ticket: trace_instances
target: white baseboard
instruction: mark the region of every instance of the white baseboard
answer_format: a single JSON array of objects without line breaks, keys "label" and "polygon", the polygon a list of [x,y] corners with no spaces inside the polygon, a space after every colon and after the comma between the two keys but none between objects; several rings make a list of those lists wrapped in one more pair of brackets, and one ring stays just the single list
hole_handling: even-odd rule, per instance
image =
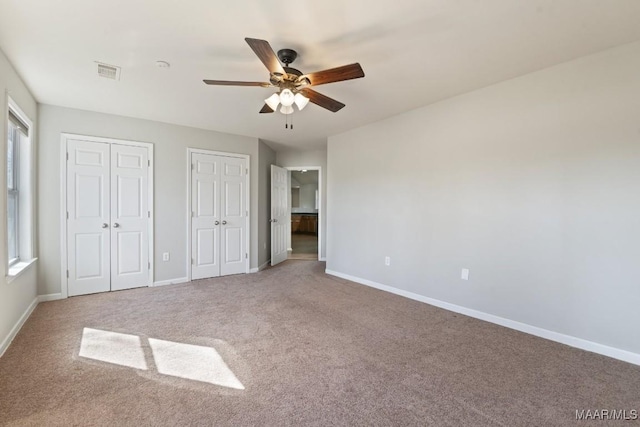
[{"label": "white baseboard", "polygon": [[270,258],[269,260],[268,260],[260,266],[256,268],[251,269],[249,272],[250,273],[256,273],[263,270],[269,266],[271,262]]},{"label": "white baseboard", "polygon": [[159,286],[170,285],[177,284],[181,284],[189,282],[189,280],[186,276],[182,278],[178,278],[154,282],[152,286],[154,287]]},{"label": "white baseboard", "polygon": [[9,334],[0,344],[0,358],[2,356],[31,314],[38,304],[38,297],[36,297],[31,303],[14,326],[9,333]]},{"label": "white baseboard", "polygon": [[36,298],[38,298],[38,303],[46,302],[50,301],[54,301],[58,300],[65,299],[60,292],[55,294],[40,295]]},{"label": "white baseboard", "polygon": [[435,299],[368,280],[334,271],[327,269],[325,273],[351,281],[425,303],[458,313],[516,330],[553,341],[584,350],[596,353],[640,366],[640,354],[635,353],[567,335],[508,319],[472,309]]}]

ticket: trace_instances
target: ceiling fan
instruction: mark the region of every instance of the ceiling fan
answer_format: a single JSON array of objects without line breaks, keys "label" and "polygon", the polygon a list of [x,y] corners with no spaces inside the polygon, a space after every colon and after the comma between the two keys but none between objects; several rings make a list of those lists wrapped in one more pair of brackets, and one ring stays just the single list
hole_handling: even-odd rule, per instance
[{"label": "ceiling fan", "polygon": [[281,110],[282,114],[292,114],[294,102],[301,110],[309,101],[332,112],[337,112],[346,105],[309,88],[314,86],[364,77],[364,73],[359,63],[352,64],[307,74],[289,66],[297,57],[297,51],[290,49],[280,49],[276,55],[268,42],[264,40],[249,38],[244,39],[270,72],[269,82],[226,81],[222,80],[203,80],[207,85],[274,87],[279,88],[279,94],[274,94],[266,101],[259,113],[273,113],[277,108],[279,103],[282,104]]}]

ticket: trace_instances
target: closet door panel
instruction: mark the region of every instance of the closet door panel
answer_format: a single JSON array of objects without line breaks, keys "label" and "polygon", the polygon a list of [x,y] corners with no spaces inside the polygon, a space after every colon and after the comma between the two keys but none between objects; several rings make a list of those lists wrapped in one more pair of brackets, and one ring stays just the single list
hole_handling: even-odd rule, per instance
[{"label": "closet door panel", "polygon": [[220,198],[220,158],[216,156],[197,153],[192,153],[191,189],[192,217],[191,229],[192,263],[191,268],[192,280],[220,276],[220,225],[221,221]]},{"label": "closet door panel", "polygon": [[149,239],[148,172],[148,150],[144,147],[111,144],[111,173],[110,177],[111,187],[110,209],[111,213],[111,290],[119,290],[145,286],[149,286],[149,250],[148,243]]},{"label": "closet door panel", "polygon": [[70,139],[67,144],[67,186],[66,190],[67,200],[67,245],[68,295],[71,296],[110,291],[110,247],[109,224],[110,220],[109,199],[109,181],[110,167],[109,144]]},{"label": "closet door panel", "polygon": [[246,217],[247,213],[246,198],[246,175],[247,171],[246,160],[242,158],[221,157],[222,167],[221,181],[223,190],[221,194],[222,217],[221,250],[221,275],[237,274],[246,272],[247,253],[246,242]]}]

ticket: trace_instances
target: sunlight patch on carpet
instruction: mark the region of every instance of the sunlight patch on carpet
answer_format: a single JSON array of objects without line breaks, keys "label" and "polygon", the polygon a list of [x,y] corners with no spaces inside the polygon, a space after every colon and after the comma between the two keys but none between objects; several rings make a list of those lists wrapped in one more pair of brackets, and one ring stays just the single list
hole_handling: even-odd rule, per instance
[{"label": "sunlight patch on carpet", "polygon": [[149,342],[158,372],[162,374],[192,380],[204,382],[235,389],[244,390],[244,387],[214,348],[202,346],[180,343],[149,338]]},{"label": "sunlight patch on carpet", "polygon": [[[203,382],[239,390],[245,390],[244,386],[238,379],[217,351],[211,347],[169,341],[89,328],[84,328],[79,353],[80,357],[151,372],[155,371],[159,374],[190,380]],[[147,359],[151,365],[151,369],[147,363]]]},{"label": "sunlight patch on carpet", "polygon": [[140,337],[138,336],[88,328],[84,328],[79,355],[81,357],[87,358],[142,370],[148,369]]}]

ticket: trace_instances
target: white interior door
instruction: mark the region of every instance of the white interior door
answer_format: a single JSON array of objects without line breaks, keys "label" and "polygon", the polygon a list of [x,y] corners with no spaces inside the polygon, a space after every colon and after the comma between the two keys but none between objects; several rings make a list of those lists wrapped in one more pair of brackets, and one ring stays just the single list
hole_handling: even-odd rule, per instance
[{"label": "white interior door", "polygon": [[220,212],[220,160],[218,156],[196,153],[192,153],[191,166],[191,204],[192,214],[191,236],[192,256],[192,279],[198,279],[210,277],[216,277],[220,275],[220,227],[221,223]]},{"label": "white interior door", "polygon": [[67,162],[67,238],[68,296],[110,291],[110,194],[109,187],[110,165],[109,144],[76,140],[69,140],[67,146],[68,157]]},{"label": "white interior door", "polygon": [[66,250],[68,295],[71,296],[148,286],[150,281],[150,269],[149,224],[150,220],[149,197],[149,150],[145,147],[115,144],[77,139],[67,139],[67,159],[66,194],[67,217]]},{"label": "white interior door", "polygon": [[289,192],[288,179],[288,170],[271,164],[271,266],[275,265],[286,260],[288,255],[287,248],[287,238],[288,228],[287,224],[288,214],[288,196]]},{"label": "white interior door", "polygon": [[248,210],[246,204],[247,159],[202,153],[191,153],[191,225],[192,279],[197,279],[244,273],[247,269],[248,256],[246,244],[247,222]]},{"label": "white interior door", "polygon": [[148,150],[144,147],[111,144],[111,290],[119,290],[147,286],[149,281],[149,237],[148,223],[150,215],[148,204]]},{"label": "white interior door", "polygon": [[246,247],[246,219],[248,211],[245,205],[246,201],[245,185],[247,169],[245,158],[221,157],[221,204],[221,256],[220,275],[238,274],[246,272],[246,264],[248,257]]}]

